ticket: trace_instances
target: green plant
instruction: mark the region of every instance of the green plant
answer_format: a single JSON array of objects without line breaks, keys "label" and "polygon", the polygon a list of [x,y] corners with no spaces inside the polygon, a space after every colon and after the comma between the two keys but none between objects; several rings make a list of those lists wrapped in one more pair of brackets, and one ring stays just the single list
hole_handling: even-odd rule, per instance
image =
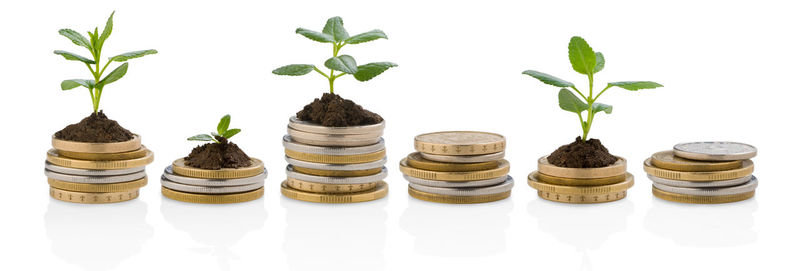
[{"label": "green plant", "polygon": [[231,116],[229,115],[224,115],[221,119],[217,127],[217,131],[209,134],[201,134],[190,137],[186,140],[193,141],[212,141],[216,143],[220,143],[224,144],[232,137],[242,131],[239,129],[228,129],[230,124]]},{"label": "green plant", "polygon": [[[71,79],[62,81],[61,86],[61,90],[69,90],[77,87],[82,86],[88,89],[92,99],[94,113],[98,112],[99,104],[102,93],[105,86],[118,80],[124,76],[127,72],[128,65],[127,60],[137,58],[151,54],[156,54],[157,50],[143,50],[124,53],[109,58],[103,66],[101,62],[101,54],[104,43],[109,37],[112,31],[114,11],[112,12],[102,33],[98,33],[98,28],[88,32],[89,40],[77,31],[70,29],[63,29],[59,30],[59,34],[69,39],[75,44],[89,50],[92,56],[92,59],[73,53],[59,50],[55,50],[54,53],[62,56],[68,60],[83,62],[90,71],[92,75],[93,79]],[[102,79],[103,75],[111,62],[124,62]]]},{"label": "green plant", "polygon": [[[548,74],[532,70],[527,70],[522,73],[531,76],[543,82],[543,83],[561,88],[558,94],[560,108],[567,111],[577,113],[580,121],[583,133],[582,140],[586,141],[596,113],[601,112],[611,114],[613,107],[607,104],[597,103],[597,99],[607,90],[612,87],[619,87],[631,91],[661,87],[663,85],[650,81],[621,81],[608,83],[606,87],[595,96],[593,91],[594,87],[594,75],[603,69],[605,64],[605,60],[602,53],[594,51],[583,38],[575,36],[571,38],[568,48],[569,59],[573,69],[577,72],[588,76],[589,86],[588,96],[584,95],[581,91],[577,89],[573,83],[563,80]],[[572,89],[580,95],[579,98],[567,88]],[[582,116],[582,111],[587,111],[586,119]]]},{"label": "green plant", "polygon": [[[276,75],[298,76],[307,74],[314,70],[328,80],[331,95],[334,93],[334,81],[338,78],[346,74],[352,74],[356,80],[364,82],[369,80],[379,75],[388,69],[398,65],[390,62],[378,62],[361,65],[357,65],[355,59],[349,55],[339,55],[340,50],[346,45],[351,44],[359,44],[383,38],[388,39],[384,32],[376,29],[353,36],[349,36],[343,25],[343,20],[339,17],[333,17],[329,19],[321,32],[314,31],[302,28],[297,28],[296,33],[304,36],[314,41],[325,43],[331,43],[333,48],[333,56],[324,62],[324,66],[330,69],[329,73],[324,72],[313,65],[309,64],[295,64],[283,66],[272,71]],[[336,75],[336,71],[342,72]]]}]

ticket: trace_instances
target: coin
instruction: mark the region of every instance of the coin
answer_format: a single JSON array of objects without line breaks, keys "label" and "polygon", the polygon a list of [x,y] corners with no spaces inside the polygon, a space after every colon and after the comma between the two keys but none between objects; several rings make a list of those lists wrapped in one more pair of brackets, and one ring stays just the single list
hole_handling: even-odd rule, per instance
[{"label": "coin", "polygon": [[170,181],[177,183],[188,185],[211,187],[219,187],[234,186],[251,185],[257,183],[262,182],[266,179],[268,174],[266,168],[261,174],[250,177],[230,179],[211,179],[187,177],[174,174],[171,166],[168,166],[163,173],[162,177]]},{"label": "coin", "polygon": [[690,160],[678,157],[674,155],[673,151],[664,151],[653,154],[651,158],[651,163],[656,167],[671,170],[696,172],[729,170],[739,168],[742,166],[742,160],[726,161],[706,161]]},{"label": "coin", "polygon": [[50,187],[50,196],[55,199],[68,202],[90,204],[98,204],[122,202],[134,199],[139,196],[139,191],[138,189],[130,191],[105,193],[95,193],[75,192],[63,190],[56,188]]},{"label": "coin", "polygon": [[327,164],[310,162],[302,161],[285,156],[285,160],[290,164],[297,167],[312,169],[335,171],[348,171],[365,170],[379,168],[383,167],[386,163],[387,159],[385,156],[381,159],[376,161],[364,163],[352,164]]},{"label": "coin", "polygon": [[360,192],[376,188],[378,182],[357,184],[329,184],[309,182],[291,178],[287,178],[286,183],[291,188],[302,191],[314,193],[327,193],[332,194]]},{"label": "coin", "polygon": [[287,165],[286,172],[287,178],[316,183],[331,184],[360,184],[377,182],[385,179],[388,175],[388,170],[384,167],[379,169],[380,171],[376,174],[369,175],[365,176],[349,177],[323,176],[307,174],[297,171],[297,168],[290,165]]},{"label": "coin", "polygon": [[319,203],[352,203],[376,200],[385,197],[388,193],[388,186],[384,181],[379,181],[375,189],[365,191],[352,193],[330,194],[314,193],[302,191],[289,187],[285,180],[281,185],[281,193],[285,196],[289,198],[303,201]]},{"label": "coin", "polygon": [[478,163],[445,163],[424,159],[418,151],[413,153],[409,154],[406,160],[409,166],[414,168],[426,170],[450,172],[465,171],[472,171],[487,170],[496,168],[500,165],[498,161],[493,161]]},{"label": "coin", "polygon": [[626,178],[623,182],[614,184],[593,186],[569,186],[555,185],[542,182],[536,179],[528,179],[528,185],[540,191],[549,192],[559,194],[583,195],[604,194],[608,194],[630,189],[634,184],[634,176],[629,173],[625,173]]},{"label": "coin", "polygon": [[427,180],[413,177],[406,175],[402,176],[410,183],[414,184],[427,186],[432,187],[455,188],[460,187],[483,187],[495,185],[505,182],[509,177],[506,175],[497,178],[491,179],[474,181],[458,182],[445,181]]},{"label": "coin", "polygon": [[753,191],[757,188],[758,184],[757,178],[753,176],[749,182],[740,185],[729,187],[711,187],[697,188],[675,187],[664,185],[657,183],[653,183],[653,187],[661,191],[685,195],[704,196],[719,196],[740,194]]},{"label": "coin", "polygon": [[409,186],[408,192],[411,197],[421,200],[431,202],[453,204],[472,204],[492,202],[502,200],[511,196],[511,190],[497,194],[474,196],[459,196],[441,195],[419,191]]},{"label": "coin", "polygon": [[345,171],[331,170],[326,170],[314,169],[299,167],[294,167],[295,172],[311,175],[326,177],[361,177],[373,175],[378,174],[382,171],[382,168],[378,168],[362,170]]},{"label": "coin", "polygon": [[138,149],[133,151],[116,153],[88,153],[74,152],[62,150],[58,150],[58,154],[64,157],[82,160],[102,161],[117,160],[126,160],[140,158],[146,156],[147,152],[147,148],[143,145]]},{"label": "coin", "polygon": [[184,202],[206,204],[221,204],[238,203],[250,201],[260,198],[264,195],[264,188],[262,187],[248,192],[231,194],[199,194],[180,192],[162,186],[162,195],[170,199]]},{"label": "coin", "polygon": [[682,143],[674,146],[674,154],[677,156],[688,159],[710,161],[720,161],[743,160],[755,157],[757,153],[757,149],[753,146],[746,144],[734,142],[692,142],[690,143]]},{"label": "coin", "polygon": [[45,169],[54,172],[64,174],[86,176],[115,176],[133,174],[138,172],[142,172],[146,169],[144,166],[124,169],[106,170],[94,170],[80,169],[65,167],[60,166],[45,162]]},{"label": "coin", "polygon": [[686,172],[662,169],[653,166],[649,157],[644,163],[644,169],[646,173],[657,177],[674,180],[691,181],[705,182],[710,181],[718,181],[735,179],[744,177],[752,174],[754,170],[754,166],[752,160],[744,160],[741,168],[731,170],[702,172]]},{"label": "coin", "polygon": [[467,155],[463,156],[443,155],[439,155],[423,153],[420,153],[421,157],[428,160],[437,162],[450,163],[473,163],[496,162],[504,158],[505,156],[505,150],[497,153],[478,155]]},{"label": "coin", "polygon": [[117,183],[106,183],[102,184],[90,183],[77,183],[69,182],[48,178],[48,183],[51,187],[66,191],[90,193],[100,193],[125,192],[135,190],[145,186],[149,180],[146,177],[133,181]]},{"label": "coin", "polygon": [[291,116],[289,122],[289,127],[294,129],[311,133],[326,134],[368,134],[382,131],[385,127],[385,120],[377,124],[355,126],[333,127],[324,126],[306,121],[299,120],[295,116]]},{"label": "coin", "polygon": [[176,160],[172,164],[172,169],[175,174],[188,177],[207,179],[232,179],[252,177],[264,173],[264,165],[262,161],[255,158],[251,158],[252,163],[250,167],[230,168],[225,168],[214,170],[202,169],[185,165],[184,157]]},{"label": "coin", "polygon": [[553,176],[542,174],[537,171],[535,171],[528,175],[528,179],[536,179],[541,182],[549,184],[565,186],[590,186],[607,185],[619,183],[625,181],[626,175],[624,174],[610,177],[589,179],[582,179],[566,178]]},{"label": "coin", "polygon": [[506,139],[501,135],[492,133],[471,131],[447,131],[443,132],[428,133],[416,136],[414,140],[414,146],[416,150],[423,153],[441,155],[477,155],[501,152],[505,150]]},{"label": "coin", "polygon": [[538,169],[539,173],[557,177],[577,179],[592,179],[605,178],[622,175],[626,173],[626,167],[627,163],[625,159],[621,157],[616,157],[619,159],[613,164],[605,167],[595,168],[573,168],[561,167],[550,164],[547,159],[547,155],[538,160]]},{"label": "coin", "polygon": [[313,134],[290,129],[289,134],[294,141],[304,144],[312,145],[317,146],[341,146],[348,147],[365,146],[374,144],[379,142],[381,138],[379,134],[374,137],[366,138],[352,138],[330,137],[320,140],[318,136],[312,136]]},{"label": "coin", "polygon": [[726,187],[740,185],[749,181],[752,179],[752,175],[750,175],[740,178],[730,180],[716,181],[701,182],[691,181],[683,181],[666,179],[647,174],[648,178],[655,183],[669,186],[678,187],[691,187],[695,188],[710,187]]},{"label": "coin", "polygon": [[660,190],[653,186],[652,191],[653,195],[658,198],[669,201],[682,203],[705,204],[716,204],[736,202],[746,200],[751,198],[755,195],[755,191],[748,192],[740,194],[729,195],[719,196],[703,196],[683,195],[675,193],[672,193]]},{"label": "coin", "polygon": [[403,174],[422,179],[444,181],[473,181],[491,179],[507,175],[510,169],[510,163],[505,160],[500,160],[500,164],[498,168],[489,170],[475,171],[451,172],[442,172],[418,169],[417,168],[409,167],[407,163],[407,158],[404,158],[400,163],[400,169]]},{"label": "coin", "polygon": [[496,194],[511,191],[514,185],[514,179],[510,176],[506,176],[506,181],[496,185],[484,187],[470,187],[448,188],[427,186],[410,183],[408,187],[420,192],[430,193],[439,195],[458,196],[479,196]]},{"label": "coin", "polygon": [[383,130],[361,134],[338,134],[316,133],[303,131],[295,129],[288,125],[287,129],[287,133],[293,138],[300,138],[310,140],[320,141],[359,140],[376,140],[383,135]]},{"label": "coin", "polygon": [[83,153],[117,153],[134,151],[141,148],[141,139],[138,135],[134,135],[133,139],[123,142],[101,143],[79,142],[56,139],[54,134],[52,140],[52,145],[54,149],[65,151]]},{"label": "coin", "polygon": [[228,194],[241,193],[255,190],[260,188],[264,186],[264,180],[252,184],[236,186],[218,186],[210,187],[190,185],[182,184],[171,181],[165,178],[161,178],[161,185],[171,190],[180,192],[196,194]]},{"label": "coin", "polygon": [[380,139],[377,143],[369,145],[353,147],[325,146],[316,146],[304,144],[293,140],[288,134],[283,137],[283,146],[288,150],[297,152],[327,155],[353,155],[371,153],[377,152],[385,149],[385,143],[383,139]]},{"label": "coin", "polygon": [[306,162],[328,164],[353,164],[366,163],[378,161],[386,157],[386,153],[385,149],[372,153],[352,155],[325,155],[308,153],[298,152],[287,149],[285,149],[286,156],[297,160]]},{"label": "coin", "polygon": [[592,194],[588,195],[578,194],[565,194],[542,191],[537,192],[538,196],[544,199],[551,201],[565,203],[582,204],[603,203],[616,201],[625,198],[627,194],[627,190],[620,191],[600,194]]},{"label": "coin", "polygon": [[148,150],[146,156],[139,158],[126,160],[108,161],[101,161],[79,160],[71,158],[67,158],[59,155],[57,149],[50,149],[47,154],[47,162],[58,166],[83,169],[101,170],[120,169],[142,167],[147,165],[153,162],[154,156],[152,152]]},{"label": "coin", "polygon": [[46,169],[45,174],[48,178],[66,182],[74,183],[95,184],[105,184],[120,183],[129,182],[144,178],[146,177],[146,173],[144,170],[125,175],[96,176],[91,176],[73,175],[60,173],[52,171]]}]

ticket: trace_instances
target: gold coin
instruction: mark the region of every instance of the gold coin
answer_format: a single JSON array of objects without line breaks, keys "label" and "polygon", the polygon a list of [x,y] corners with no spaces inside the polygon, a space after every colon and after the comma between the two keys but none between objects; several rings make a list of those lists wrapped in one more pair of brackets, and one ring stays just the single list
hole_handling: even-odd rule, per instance
[{"label": "gold coin", "polygon": [[443,132],[428,133],[416,136],[414,140],[414,146],[417,151],[431,154],[444,155],[453,155],[457,156],[466,155],[477,155],[495,153],[500,152],[505,150],[506,139],[502,135],[484,132],[466,131],[449,131]]},{"label": "gold coin", "polygon": [[536,179],[528,179],[528,185],[540,191],[549,192],[559,194],[585,195],[604,194],[608,194],[626,190],[630,188],[634,185],[634,176],[629,173],[625,173],[625,181],[615,184],[591,186],[571,186],[555,185],[542,182]]},{"label": "gold coin", "polygon": [[604,178],[622,175],[626,173],[626,167],[627,163],[625,159],[621,157],[616,157],[619,159],[613,164],[605,167],[597,168],[573,168],[561,167],[550,164],[547,159],[547,155],[538,160],[538,169],[539,173],[547,175],[565,178],[580,179],[591,179]]},{"label": "gold coin", "polygon": [[238,203],[250,201],[260,198],[264,195],[264,188],[262,187],[258,189],[242,193],[224,194],[197,194],[181,192],[162,187],[161,189],[162,195],[168,198],[179,201],[191,203],[210,204],[219,204]]},{"label": "gold coin", "polygon": [[540,198],[556,202],[566,203],[581,204],[603,203],[616,201],[625,198],[627,194],[627,190],[622,191],[600,194],[585,195],[577,194],[564,194],[542,191],[538,191],[538,195]]},{"label": "gold coin", "polygon": [[309,162],[329,164],[353,164],[373,162],[381,160],[386,156],[386,149],[377,152],[353,155],[328,155],[308,153],[299,152],[287,149],[285,149],[285,154],[289,157],[297,160]]},{"label": "gold coin", "polygon": [[653,195],[661,199],[669,201],[683,203],[706,204],[715,204],[736,202],[746,200],[751,198],[755,196],[755,191],[738,194],[718,196],[705,196],[685,195],[663,191],[653,187],[652,190]]},{"label": "gold coin", "polygon": [[83,153],[117,153],[134,151],[141,148],[141,138],[137,135],[134,134],[133,139],[123,142],[101,143],[79,142],[56,139],[54,134],[52,138],[52,146],[56,149],[65,151]]},{"label": "gold coin", "polygon": [[252,177],[264,173],[264,165],[262,161],[255,158],[251,158],[251,166],[238,168],[224,168],[216,170],[203,169],[187,166],[184,159],[181,158],[174,161],[172,165],[172,169],[175,174],[187,177],[206,179],[234,179]]},{"label": "gold coin", "polygon": [[137,189],[129,191],[104,193],[91,193],[67,191],[52,187],[50,187],[50,196],[55,199],[68,202],[90,204],[98,204],[122,202],[134,199],[139,196],[139,190]]},{"label": "gold coin", "polygon": [[653,166],[664,169],[688,172],[720,171],[736,169],[742,167],[742,160],[726,161],[705,161],[691,160],[675,156],[672,150],[657,152],[651,156],[651,162]]},{"label": "gold coin", "polygon": [[621,175],[603,178],[587,179],[580,179],[566,178],[553,176],[542,174],[537,171],[535,171],[529,174],[528,179],[535,179],[541,182],[554,185],[571,186],[590,186],[607,185],[619,183],[625,181],[627,175],[623,174]]},{"label": "gold coin", "polygon": [[742,166],[742,167],[736,169],[719,171],[697,172],[686,172],[663,169],[653,166],[651,157],[644,161],[644,169],[647,174],[666,179],[674,180],[703,182],[728,180],[741,178],[752,174],[754,170],[754,163],[750,160],[744,160]]},{"label": "gold coin", "polygon": [[281,185],[281,193],[285,196],[289,198],[303,201],[319,203],[350,203],[363,202],[375,200],[385,197],[388,193],[388,185],[383,181],[379,181],[376,188],[360,192],[335,194],[315,193],[307,192],[294,189],[288,186],[287,182],[285,180]]},{"label": "gold coin", "polygon": [[115,153],[84,153],[67,151],[61,150],[57,150],[58,154],[64,157],[82,160],[100,161],[123,160],[135,159],[138,158],[145,157],[147,153],[146,147],[143,144],[142,147],[136,150],[127,152]]},{"label": "gold coin", "polygon": [[510,197],[511,191],[494,194],[474,196],[456,196],[435,194],[416,190],[409,186],[408,191],[409,195],[420,200],[432,202],[452,204],[471,204],[492,202],[502,200]]},{"label": "gold coin", "polygon": [[345,171],[335,170],[328,170],[305,168],[301,167],[293,166],[295,172],[310,175],[330,177],[360,177],[373,175],[378,174],[382,172],[383,167],[374,169],[360,170]]},{"label": "gold coin", "polygon": [[326,193],[330,194],[351,193],[366,191],[377,187],[378,182],[359,184],[330,184],[309,182],[287,177],[286,183],[288,186],[297,190],[314,193]]},{"label": "gold coin", "polygon": [[499,161],[493,161],[478,163],[446,163],[433,161],[425,159],[422,156],[418,151],[413,153],[409,154],[406,160],[407,164],[411,167],[424,170],[447,172],[472,171],[488,170],[497,168],[499,165]]},{"label": "gold coin", "polygon": [[133,181],[118,183],[97,184],[89,183],[79,183],[67,182],[54,179],[48,178],[48,183],[51,187],[68,191],[90,193],[100,193],[123,192],[134,190],[137,190],[146,185],[148,181],[147,177]]},{"label": "gold coin", "polygon": [[500,160],[498,168],[487,170],[451,172],[443,172],[419,169],[408,166],[406,157],[400,163],[400,169],[403,174],[413,177],[427,180],[446,181],[452,181],[457,182],[483,180],[498,178],[508,174],[510,170],[510,163],[506,160]]},{"label": "gold coin", "polygon": [[104,170],[123,169],[141,167],[145,166],[153,162],[154,158],[153,152],[147,150],[145,156],[143,157],[133,159],[109,161],[100,161],[82,160],[64,157],[60,155],[56,149],[52,149],[48,151],[46,160],[52,164],[58,166],[81,169],[96,170]]}]

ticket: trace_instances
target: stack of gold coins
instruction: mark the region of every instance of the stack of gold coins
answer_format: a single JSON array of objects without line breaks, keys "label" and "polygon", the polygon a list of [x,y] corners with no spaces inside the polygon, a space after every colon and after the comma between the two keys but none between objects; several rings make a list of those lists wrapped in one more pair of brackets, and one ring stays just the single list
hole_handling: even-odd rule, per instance
[{"label": "stack of gold coins", "polygon": [[165,169],[161,179],[162,193],[165,197],[175,200],[192,203],[215,204],[237,203],[251,201],[262,197],[264,193],[263,187],[267,174],[263,163],[260,159],[251,158],[252,163],[249,167],[233,168],[224,168],[216,170],[202,169],[185,165],[185,160],[181,158],[176,160]]},{"label": "stack of gold coins", "polygon": [[99,143],[92,143],[61,140],[53,137],[52,142],[53,148],[47,152],[45,171],[50,187],[50,194],[53,198],[67,202],[97,204],[121,202],[137,198],[139,194],[139,189],[147,184],[147,179],[145,167],[153,161],[154,157],[153,153],[141,144],[141,138],[135,134],[133,139],[125,142]]},{"label": "stack of gold coins", "polygon": [[467,131],[450,131],[424,134],[416,136],[414,142],[414,147],[418,151],[410,154],[400,162],[400,169],[409,184],[408,191],[411,196],[418,199],[433,202],[458,204],[481,203],[501,200],[509,197],[514,184],[513,178],[508,175],[510,168],[509,162],[504,160],[506,141],[502,135],[491,133]]},{"label": "stack of gold coins", "polygon": [[538,170],[531,173],[528,177],[528,185],[538,190],[539,197],[551,201],[567,203],[600,203],[616,201],[626,197],[628,189],[634,185],[634,178],[632,174],[626,172],[626,160],[620,156],[614,164],[605,167],[597,168],[573,168],[561,167],[550,164],[546,156],[538,159]]},{"label": "stack of gold coins", "polygon": [[673,150],[659,152],[654,154],[644,162],[644,168],[649,177],[653,182],[652,192],[657,197],[665,200],[684,203],[711,204],[735,202],[753,198],[758,182],[757,178],[751,174],[754,172],[754,163],[749,159],[756,156],[757,152],[756,148],[747,144],[731,142],[693,142],[674,145]]},{"label": "stack of gold coins", "polygon": [[288,135],[284,136],[285,158],[288,163],[286,170],[287,179],[281,184],[281,191],[284,196],[298,200],[321,203],[349,203],[369,201],[385,197],[388,193],[388,186],[383,180],[387,177],[388,171],[384,166],[387,160],[385,146],[382,136],[385,122],[372,125],[340,127],[328,127],[300,120],[293,116],[288,126]]}]

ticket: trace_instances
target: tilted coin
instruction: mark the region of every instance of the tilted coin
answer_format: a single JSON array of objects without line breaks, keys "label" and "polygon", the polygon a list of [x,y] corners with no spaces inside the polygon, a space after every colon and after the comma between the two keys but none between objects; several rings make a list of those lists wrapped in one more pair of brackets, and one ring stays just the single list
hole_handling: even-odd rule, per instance
[{"label": "tilted coin", "polygon": [[505,182],[508,178],[507,175],[492,179],[474,181],[458,182],[444,181],[428,180],[414,177],[406,175],[402,175],[409,183],[426,186],[433,187],[453,188],[464,187],[483,187],[495,185]]},{"label": "tilted coin", "polygon": [[487,170],[499,167],[499,161],[493,161],[478,163],[446,163],[429,160],[423,158],[421,153],[415,152],[408,155],[406,160],[409,166],[420,169],[426,170],[451,172],[462,171],[468,171]]},{"label": "tilted coin", "polygon": [[355,164],[375,162],[385,158],[386,156],[386,149],[371,153],[352,155],[327,155],[308,153],[298,152],[287,149],[285,149],[286,156],[296,160],[314,163],[331,164]]},{"label": "tilted coin", "polygon": [[300,173],[310,175],[326,177],[362,177],[374,175],[381,173],[384,168],[378,168],[362,170],[352,170],[348,171],[334,170],[327,170],[315,169],[299,167],[295,166],[293,171]]},{"label": "tilted coin", "polygon": [[330,194],[362,192],[377,187],[378,182],[357,184],[330,184],[309,182],[291,178],[287,178],[286,183],[289,187],[302,191],[316,193],[326,193]]},{"label": "tilted coin", "polygon": [[289,134],[294,141],[304,144],[319,146],[337,146],[352,147],[372,145],[379,142],[381,138],[379,134],[373,137],[365,138],[358,138],[330,137],[321,139],[315,134],[308,133],[295,130],[289,128]]},{"label": "tilted coin", "polygon": [[342,171],[346,171],[363,170],[379,168],[383,167],[386,163],[388,159],[384,156],[381,160],[371,162],[355,164],[330,164],[318,163],[302,161],[285,156],[285,160],[291,165],[298,167],[306,168],[323,170]]},{"label": "tilted coin", "polygon": [[535,179],[541,182],[549,184],[565,186],[590,186],[607,185],[619,183],[623,182],[626,178],[626,174],[609,177],[602,178],[584,179],[566,178],[542,174],[537,171],[535,171],[529,174],[528,179]]},{"label": "tilted coin", "polygon": [[734,142],[692,142],[688,143],[683,143],[675,145],[673,149],[676,156],[688,159],[699,160],[721,161],[740,160],[749,159],[755,157],[757,153],[757,149],[753,146],[747,144]]},{"label": "tilted coin", "polygon": [[506,139],[501,135],[487,132],[465,131],[448,131],[444,132],[439,132],[423,134],[416,136],[414,140],[414,146],[417,151],[424,153],[442,155],[477,155],[501,152],[505,150]]},{"label": "tilted coin", "polygon": [[55,199],[68,202],[88,204],[98,204],[122,202],[134,199],[139,196],[139,190],[137,189],[131,191],[104,193],[91,193],[67,191],[56,188],[50,187],[50,196]]},{"label": "tilted coin", "polygon": [[421,200],[431,202],[451,204],[472,204],[492,202],[502,200],[511,196],[511,190],[505,192],[487,195],[469,196],[458,196],[442,195],[419,191],[409,186],[408,192],[411,197]]},{"label": "tilted coin", "polygon": [[702,172],[688,172],[669,170],[658,168],[653,166],[649,157],[644,163],[644,169],[646,173],[657,177],[674,180],[691,181],[703,182],[714,181],[728,180],[741,178],[752,174],[754,170],[754,163],[750,160],[744,160],[741,168],[730,170]]},{"label": "tilted coin", "polygon": [[388,185],[381,180],[374,189],[352,193],[328,194],[318,193],[314,193],[302,191],[289,187],[287,183],[283,182],[281,185],[281,193],[285,196],[289,198],[303,201],[319,203],[350,203],[363,202],[375,200],[385,197],[388,193]]},{"label": "tilted coin", "polygon": [[538,191],[537,193],[540,198],[555,202],[579,204],[584,204],[603,203],[616,201],[625,198],[627,194],[627,190],[623,190],[621,191],[598,194],[565,194],[552,192],[542,191]]},{"label": "tilted coin", "polygon": [[147,185],[148,179],[146,177],[133,181],[118,183],[106,183],[102,184],[92,183],[77,183],[69,182],[48,178],[48,183],[51,187],[68,191],[90,193],[100,193],[123,192],[136,190]]},{"label": "tilted coin", "polygon": [[229,179],[211,179],[187,177],[174,174],[172,166],[168,166],[163,173],[162,177],[170,181],[177,183],[188,185],[212,187],[238,186],[255,184],[260,182],[262,183],[266,179],[268,174],[266,168],[261,174],[249,177]]},{"label": "tilted coin", "polygon": [[185,163],[184,157],[176,160],[172,164],[172,170],[175,174],[188,177],[208,179],[231,179],[252,177],[264,173],[264,165],[262,161],[255,158],[251,158],[251,165],[247,167],[233,168],[224,168],[216,170],[203,169],[187,166]]},{"label": "tilted coin", "polygon": [[385,127],[385,121],[376,124],[355,126],[333,127],[324,126],[306,121],[299,120],[295,116],[291,116],[289,122],[289,127],[298,130],[312,133],[325,134],[368,134],[382,131]]},{"label": "tilted coin", "polygon": [[140,158],[146,156],[147,152],[147,148],[143,144],[139,149],[132,151],[116,153],[88,153],[76,152],[61,150],[57,150],[59,155],[69,158],[84,160],[100,161],[117,160],[124,160]]},{"label": "tilted coin", "polygon": [[304,144],[293,140],[288,134],[283,137],[283,146],[288,150],[305,153],[328,155],[353,155],[371,153],[377,152],[385,149],[385,143],[382,138],[376,143],[369,145],[352,147],[330,146],[317,146]]},{"label": "tilted coin", "polygon": [[202,194],[188,193],[172,190],[162,186],[162,195],[170,199],[184,202],[206,204],[225,204],[246,202],[261,198],[264,194],[264,187],[247,192],[230,194]]},{"label": "tilted coin", "polygon": [[565,178],[584,179],[591,179],[604,178],[622,175],[626,173],[626,168],[627,162],[623,157],[618,157],[617,161],[613,164],[605,167],[595,168],[572,168],[556,166],[549,163],[546,155],[538,160],[538,169],[539,173],[547,175]]},{"label": "tilted coin", "polygon": [[458,196],[474,196],[491,195],[511,191],[514,185],[514,181],[511,176],[507,176],[506,181],[500,184],[484,187],[471,187],[449,188],[436,187],[426,186],[410,183],[409,187],[417,191],[441,195]]},{"label": "tilted coin", "polygon": [[287,165],[286,172],[287,178],[296,179],[303,181],[327,184],[360,184],[377,182],[385,179],[388,175],[388,171],[385,167],[381,168],[381,171],[377,174],[359,177],[333,177],[304,174],[296,171],[296,168],[290,165]]},{"label": "tilted coin", "polygon": [[757,177],[756,179],[754,175],[749,182],[740,185],[729,187],[710,187],[698,188],[676,187],[664,185],[657,183],[653,183],[653,187],[661,191],[685,195],[704,196],[719,196],[740,194],[755,191],[758,185]]},{"label": "tilted coin", "polygon": [[682,203],[703,204],[718,204],[736,202],[746,200],[751,198],[755,195],[755,191],[748,192],[740,194],[729,195],[719,196],[703,196],[685,195],[663,191],[653,187],[652,190],[653,195],[658,198],[669,201]]},{"label": "tilted coin", "polygon": [[657,167],[670,170],[696,172],[729,170],[739,168],[742,166],[742,160],[726,161],[707,161],[691,160],[675,156],[672,150],[668,151],[664,151],[656,153],[651,156],[651,163]]},{"label": "tilted coin", "polygon": [[145,166],[131,168],[110,170],[92,170],[72,168],[55,165],[45,161],[45,169],[54,172],[64,174],[86,176],[115,176],[133,174],[138,172],[142,172],[145,170]]},{"label": "tilted coin", "polygon": [[72,152],[87,153],[117,153],[133,151],[141,148],[141,140],[140,136],[134,134],[133,139],[123,142],[101,143],[79,142],[56,139],[54,134],[52,138],[52,145],[54,149]]},{"label": "tilted coin", "polygon": [[96,176],[89,176],[75,175],[65,174],[48,170],[46,168],[45,174],[48,178],[66,182],[74,183],[95,184],[103,184],[120,183],[129,182],[141,179],[146,177],[146,173],[144,170],[125,175]]},{"label": "tilted coin", "polygon": [[46,160],[50,163],[58,166],[83,169],[102,170],[120,169],[142,167],[147,165],[153,162],[154,158],[153,152],[148,150],[146,156],[139,158],[125,160],[109,161],[100,161],[80,160],[71,158],[67,158],[59,155],[56,149],[52,149],[48,151]]},{"label": "tilted coin", "polygon": [[648,178],[655,183],[669,186],[678,187],[703,188],[701,187],[726,187],[740,185],[750,181],[754,176],[750,175],[740,178],[728,180],[718,181],[699,182],[693,181],[683,181],[666,179],[647,174]]},{"label": "tilted coin", "polygon": [[161,178],[161,185],[171,190],[180,192],[196,194],[226,194],[241,193],[255,190],[260,188],[264,186],[264,179],[256,183],[252,184],[236,186],[219,186],[209,187],[201,186],[189,185],[173,182],[165,178]]},{"label": "tilted coin", "polygon": [[502,160],[505,156],[505,150],[500,152],[480,155],[466,155],[462,156],[446,155],[438,155],[434,154],[420,153],[421,157],[428,160],[433,161],[447,163],[473,163],[496,162]]},{"label": "tilted coin", "polygon": [[472,181],[492,179],[502,176],[507,175],[510,169],[510,163],[505,160],[501,160],[498,168],[488,170],[474,171],[452,172],[442,172],[418,169],[408,166],[406,158],[404,158],[400,163],[400,169],[403,174],[422,179],[444,181]]},{"label": "tilted coin", "polygon": [[540,191],[562,194],[582,195],[607,194],[617,192],[629,189],[634,185],[634,177],[631,173],[626,173],[626,181],[619,183],[606,185],[592,186],[568,186],[554,185],[542,182],[536,179],[528,179],[528,185]]}]

